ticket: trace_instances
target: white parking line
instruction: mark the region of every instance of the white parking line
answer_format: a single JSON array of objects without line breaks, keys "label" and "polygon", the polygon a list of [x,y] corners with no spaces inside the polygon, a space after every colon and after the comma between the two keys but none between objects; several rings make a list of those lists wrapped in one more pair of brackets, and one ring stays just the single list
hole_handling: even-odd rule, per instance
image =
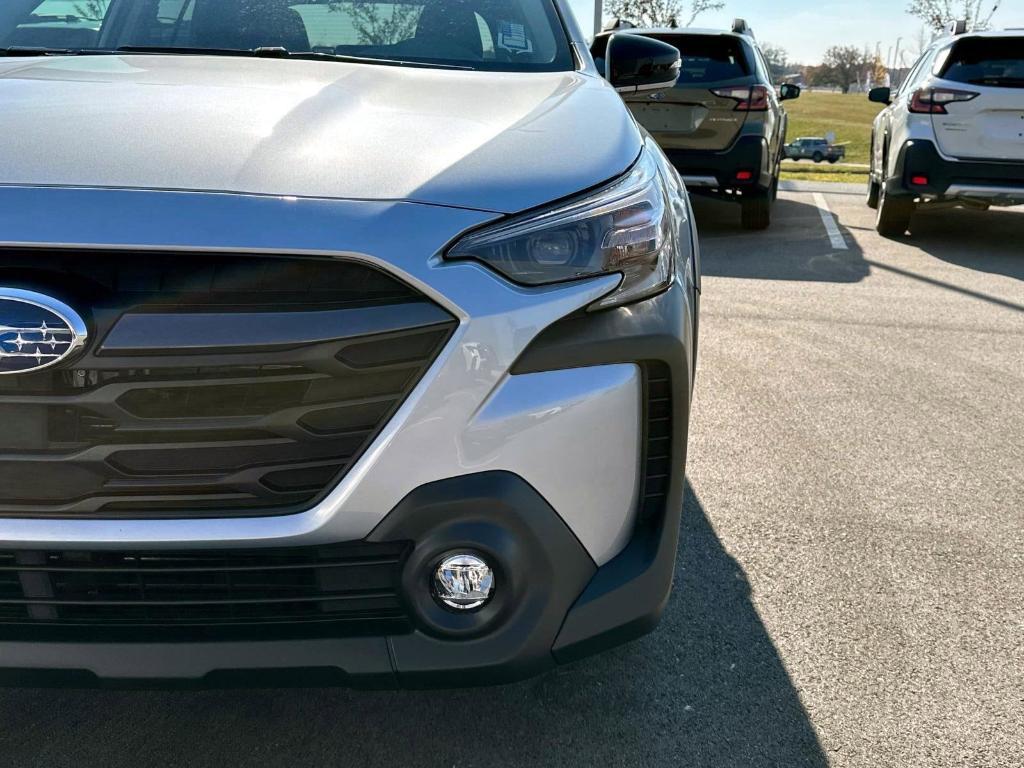
[{"label": "white parking line", "polygon": [[841,232],[824,196],[820,193],[814,193],[813,196],[815,204],[818,209],[825,228],[831,242],[832,247],[839,250],[847,250],[848,246]]}]

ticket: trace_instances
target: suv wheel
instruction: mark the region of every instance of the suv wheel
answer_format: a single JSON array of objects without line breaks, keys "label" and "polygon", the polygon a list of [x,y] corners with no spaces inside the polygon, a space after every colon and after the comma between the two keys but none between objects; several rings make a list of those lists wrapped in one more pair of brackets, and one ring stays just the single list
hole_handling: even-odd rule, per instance
[{"label": "suv wheel", "polygon": [[890,197],[882,186],[880,193],[876,223],[876,230],[885,237],[901,237],[906,234],[915,208],[915,204],[912,198],[898,197]]},{"label": "suv wheel", "polygon": [[866,202],[869,208],[878,210],[881,187],[879,183],[869,176],[868,185],[867,198]]},{"label": "suv wheel", "polygon": [[824,155],[820,151],[816,151],[813,155],[813,161],[816,163],[821,163],[824,159]]},{"label": "suv wheel", "polygon": [[771,214],[772,194],[768,191],[759,191],[745,195],[741,200],[741,226],[747,230],[763,230],[769,228],[771,221]]}]

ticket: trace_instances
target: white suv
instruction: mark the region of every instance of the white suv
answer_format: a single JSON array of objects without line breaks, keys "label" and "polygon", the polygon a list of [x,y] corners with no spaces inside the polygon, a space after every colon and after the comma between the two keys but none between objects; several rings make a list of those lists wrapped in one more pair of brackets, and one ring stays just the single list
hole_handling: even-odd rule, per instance
[{"label": "white suv", "polygon": [[874,122],[868,204],[878,210],[877,230],[885,236],[905,235],[917,206],[941,202],[976,207],[1024,205],[1024,30],[954,34],[933,44],[915,65],[904,84],[895,92],[888,88],[873,89],[870,100],[888,104]]}]

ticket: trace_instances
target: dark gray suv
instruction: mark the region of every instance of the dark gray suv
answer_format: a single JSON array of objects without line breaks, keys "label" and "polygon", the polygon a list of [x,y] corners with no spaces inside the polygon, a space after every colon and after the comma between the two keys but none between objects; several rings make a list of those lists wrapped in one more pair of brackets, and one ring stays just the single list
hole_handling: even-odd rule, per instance
[{"label": "dark gray suv", "polygon": [[617,27],[597,35],[590,49],[600,69],[611,35],[625,33],[655,38],[679,48],[683,69],[675,87],[666,91],[631,94],[623,97],[637,120],[657,141],[683,177],[691,192],[711,195],[741,203],[743,228],[764,229],[770,225],[771,211],[777,192],[778,176],[786,139],[787,115],[780,102],[800,96],[800,88],[785,83],[777,93],[764,56],[745,22],[737,19],[731,32],[685,29],[641,29]]}]

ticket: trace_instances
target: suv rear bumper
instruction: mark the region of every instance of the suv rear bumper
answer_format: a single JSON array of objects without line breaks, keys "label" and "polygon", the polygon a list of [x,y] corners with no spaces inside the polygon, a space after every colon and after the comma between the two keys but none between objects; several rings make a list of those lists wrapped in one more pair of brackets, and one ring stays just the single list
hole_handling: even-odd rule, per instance
[{"label": "suv rear bumper", "polygon": [[[740,136],[729,149],[720,151],[665,149],[665,154],[683,177],[688,189],[692,193],[722,196],[732,192],[757,190],[765,191],[771,188],[773,180],[769,159],[770,155],[766,140],[757,136]],[[751,178],[742,180],[736,177],[742,172],[752,173]]]},{"label": "suv rear bumper", "polygon": [[[886,193],[891,196],[913,197],[933,201],[956,200],[975,200],[992,204],[1015,205],[1024,203],[1024,163],[946,160],[931,141],[915,140],[906,143],[900,150],[893,175],[886,183]],[[927,184],[913,184],[912,179],[917,176],[927,177]]]}]

